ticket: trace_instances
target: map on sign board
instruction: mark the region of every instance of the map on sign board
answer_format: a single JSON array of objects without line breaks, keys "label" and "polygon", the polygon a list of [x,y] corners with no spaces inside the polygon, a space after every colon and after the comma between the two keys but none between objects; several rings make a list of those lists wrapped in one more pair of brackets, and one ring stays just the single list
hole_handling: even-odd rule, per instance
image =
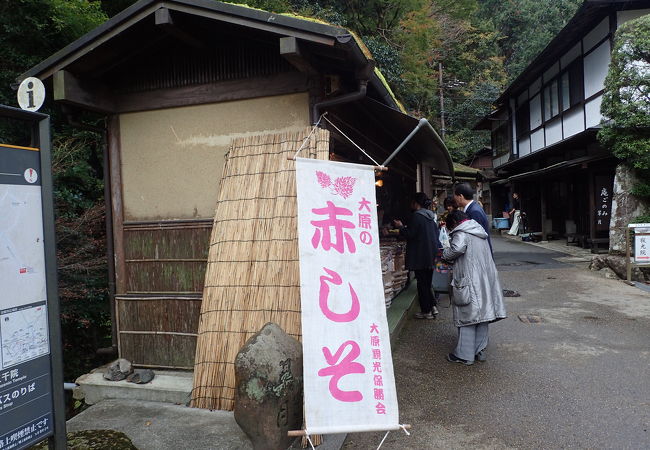
[{"label": "map on sign board", "polygon": [[0,314],[0,319],[2,334],[1,345],[2,365],[4,369],[49,353],[47,311],[44,301],[43,304]]},{"label": "map on sign board", "polygon": [[41,302],[46,299],[46,283],[44,262],[43,225],[40,186],[0,184],[0,250],[0,311],[25,305]]}]

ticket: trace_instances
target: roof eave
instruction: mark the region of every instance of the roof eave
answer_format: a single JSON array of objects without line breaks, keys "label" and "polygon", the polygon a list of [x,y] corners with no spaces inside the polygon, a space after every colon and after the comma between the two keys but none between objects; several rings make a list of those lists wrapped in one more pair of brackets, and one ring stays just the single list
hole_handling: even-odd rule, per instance
[{"label": "roof eave", "polygon": [[549,51],[554,48],[560,46],[568,48],[574,42],[567,42],[565,36],[573,30],[580,19],[588,10],[597,8],[603,11],[603,17],[609,12],[613,10],[618,10],[617,6],[629,4],[630,0],[585,0],[578,10],[565,26],[555,36],[539,54],[535,58],[515,79],[503,92],[494,103],[496,105],[504,105],[508,97],[523,84],[524,79],[528,77],[532,71],[541,71],[540,67],[544,67],[545,60],[548,56]]},{"label": "roof eave", "polygon": [[[85,53],[80,53],[85,50],[90,51],[109,39],[121,29],[125,29],[150,15],[160,8],[167,8],[187,13],[198,12],[206,13],[216,19],[232,18],[236,21],[245,22],[249,25],[255,24],[260,27],[282,34],[295,35],[301,39],[310,40],[323,44],[343,46],[349,51],[355,64],[363,68],[371,59],[364,52],[356,38],[347,29],[289,15],[277,14],[244,6],[208,0],[140,0],[30,69],[18,77],[18,83],[31,75],[44,80]],[[378,71],[369,73],[369,81],[384,103],[397,110],[403,110],[393,93]]]},{"label": "roof eave", "polygon": [[338,38],[350,34],[347,30],[343,28],[269,12],[238,5],[224,3],[212,0],[140,0],[114,16],[101,25],[92,30],[19,76],[18,81],[30,76],[45,79],[52,75],[52,68],[69,58],[82,49],[90,46],[94,48],[110,38],[115,30],[127,27],[141,20],[160,8],[167,8],[183,12],[202,12],[225,18],[238,18],[249,23],[255,23],[267,29],[273,29],[279,34],[293,35],[292,30],[298,31],[300,39],[315,40],[322,43],[324,38],[331,45],[335,44]]}]

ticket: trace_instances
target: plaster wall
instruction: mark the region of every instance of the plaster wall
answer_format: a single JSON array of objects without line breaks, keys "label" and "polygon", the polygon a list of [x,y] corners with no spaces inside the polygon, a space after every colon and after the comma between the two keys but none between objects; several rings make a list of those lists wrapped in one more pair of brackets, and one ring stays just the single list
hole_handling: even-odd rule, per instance
[{"label": "plaster wall", "polygon": [[226,153],[233,138],[286,131],[297,131],[309,126],[309,101],[307,92],[295,94],[125,114],[120,115],[120,125],[124,215],[125,221],[189,219],[213,218]]}]

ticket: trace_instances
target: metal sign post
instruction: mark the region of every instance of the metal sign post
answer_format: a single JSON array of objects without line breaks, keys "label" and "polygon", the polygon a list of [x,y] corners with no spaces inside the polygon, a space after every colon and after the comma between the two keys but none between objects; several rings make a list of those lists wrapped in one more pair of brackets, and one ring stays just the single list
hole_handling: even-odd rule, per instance
[{"label": "metal sign post", "polygon": [[65,406],[63,382],[62,346],[57,281],[49,115],[0,105],[0,117],[24,123],[32,132],[32,141],[29,147],[6,144],[0,144],[0,450],[24,449],[44,439],[49,439],[51,449],[66,449]]}]

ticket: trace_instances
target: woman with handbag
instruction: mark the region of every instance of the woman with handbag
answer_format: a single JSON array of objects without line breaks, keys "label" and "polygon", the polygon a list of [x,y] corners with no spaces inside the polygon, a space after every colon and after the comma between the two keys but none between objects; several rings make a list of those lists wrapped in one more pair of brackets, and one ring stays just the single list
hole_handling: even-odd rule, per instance
[{"label": "woman with handbag", "polygon": [[458,342],[455,350],[447,355],[448,361],[472,366],[475,360],[482,362],[486,360],[486,349],[488,341],[488,324],[507,317],[498,274],[487,239],[487,234],[479,223],[471,219],[462,211],[456,210],[449,214],[446,221],[452,245],[443,251],[443,259],[454,263],[451,290],[454,323],[458,328]]}]

